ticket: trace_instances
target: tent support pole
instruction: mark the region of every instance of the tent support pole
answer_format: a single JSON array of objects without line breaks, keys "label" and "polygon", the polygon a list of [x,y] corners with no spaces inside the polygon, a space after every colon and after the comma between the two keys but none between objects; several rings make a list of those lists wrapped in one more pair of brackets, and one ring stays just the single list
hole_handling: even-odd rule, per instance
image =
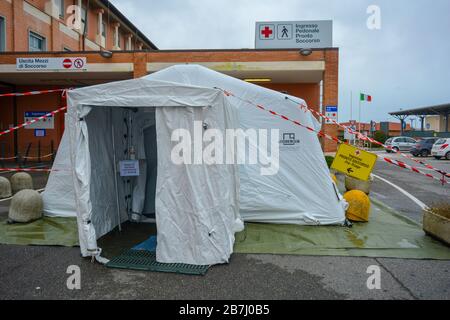
[{"label": "tent support pole", "polygon": [[111,107],[111,131],[112,139],[113,151],[114,171],[115,190],[116,202],[117,210],[118,224],[119,232],[122,232],[121,218],[120,209],[119,197],[118,190],[118,178],[116,153],[115,136],[115,128],[113,118],[113,112]]}]

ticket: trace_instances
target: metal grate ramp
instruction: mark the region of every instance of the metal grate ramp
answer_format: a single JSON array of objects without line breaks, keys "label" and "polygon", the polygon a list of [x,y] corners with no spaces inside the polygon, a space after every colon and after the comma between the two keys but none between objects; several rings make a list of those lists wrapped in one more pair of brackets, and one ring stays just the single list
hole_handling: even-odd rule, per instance
[{"label": "metal grate ramp", "polygon": [[210,266],[202,266],[182,264],[167,264],[156,262],[156,254],[157,253],[143,250],[130,250],[113,259],[105,265],[109,268],[120,269],[126,269],[142,271],[157,272],[173,273],[191,275],[199,275],[204,276],[207,272]]}]

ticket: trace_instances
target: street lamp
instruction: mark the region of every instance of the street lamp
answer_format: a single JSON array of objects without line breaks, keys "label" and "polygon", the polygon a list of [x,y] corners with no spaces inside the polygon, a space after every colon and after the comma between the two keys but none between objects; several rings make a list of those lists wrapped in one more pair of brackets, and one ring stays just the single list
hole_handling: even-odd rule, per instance
[{"label": "street lamp", "polygon": [[100,55],[104,58],[109,59],[113,57],[113,52],[105,50],[102,50],[100,53]]},{"label": "street lamp", "polygon": [[306,57],[307,56],[311,55],[313,51],[313,50],[308,48],[304,48],[300,50],[300,53],[301,55]]}]

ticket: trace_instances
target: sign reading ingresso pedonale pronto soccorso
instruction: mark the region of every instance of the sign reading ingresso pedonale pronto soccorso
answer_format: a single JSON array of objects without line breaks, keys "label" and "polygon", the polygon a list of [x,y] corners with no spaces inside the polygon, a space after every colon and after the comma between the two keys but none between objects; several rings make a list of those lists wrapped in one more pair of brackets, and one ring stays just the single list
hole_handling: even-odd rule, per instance
[{"label": "sign reading ingresso pedonale pronto soccorso", "polygon": [[333,22],[330,20],[326,20],[322,21],[274,22],[256,22],[256,38],[255,49],[287,49],[296,48],[300,49],[313,48],[328,48],[333,46]]},{"label": "sign reading ingresso pedonale pronto soccorso", "polygon": [[16,69],[19,71],[63,71],[68,70],[72,71],[81,70],[87,70],[87,62],[86,57],[77,57],[59,58],[37,57],[29,57],[25,58],[16,58]]}]

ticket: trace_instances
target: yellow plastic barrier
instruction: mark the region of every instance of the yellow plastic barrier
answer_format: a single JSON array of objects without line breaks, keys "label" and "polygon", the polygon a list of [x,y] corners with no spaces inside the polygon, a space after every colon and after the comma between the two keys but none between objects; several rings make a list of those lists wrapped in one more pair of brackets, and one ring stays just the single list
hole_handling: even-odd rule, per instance
[{"label": "yellow plastic barrier", "polygon": [[370,199],[365,193],[359,190],[353,190],[344,194],[344,198],[349,204],[349,208],[346,214],[348,220],[356,222],[368,222],[369,220],[371,204]]}]

